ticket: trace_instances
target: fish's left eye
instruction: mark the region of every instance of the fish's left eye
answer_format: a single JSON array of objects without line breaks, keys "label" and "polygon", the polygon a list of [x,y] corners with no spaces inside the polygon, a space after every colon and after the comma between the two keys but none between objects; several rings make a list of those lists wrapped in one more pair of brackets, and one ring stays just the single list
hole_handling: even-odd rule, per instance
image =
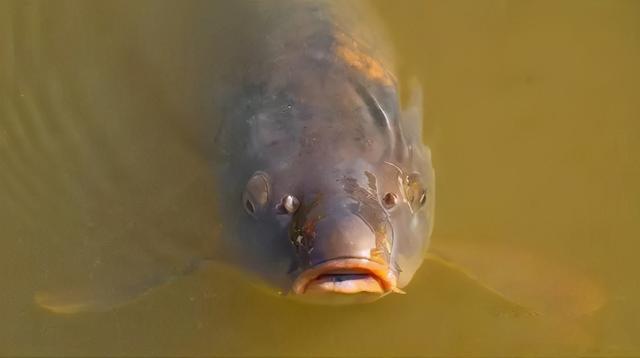
[{"label": "fish's left eye", "polygon": [[423,206],[425,204],[426,200],[426,190],[423,190],[419,200],[420,206]]},{"label": "fish's left eye", "polygon": [[423,185],[419,173],[412,173],[406,177],[405,182],[405,194],[407,201],[411,207],[412,211],[415,212],[420,209],[426,204],[427,198],[427,188]]}]

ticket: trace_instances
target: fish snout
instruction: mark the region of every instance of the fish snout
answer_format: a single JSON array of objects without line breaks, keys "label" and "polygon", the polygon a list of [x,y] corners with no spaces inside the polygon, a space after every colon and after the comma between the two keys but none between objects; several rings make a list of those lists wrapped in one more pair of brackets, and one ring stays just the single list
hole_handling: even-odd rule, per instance
[{"label": "fish snout", "polygon": [[298,295],[321,294],[341,294],[345,295],[363,293],[371,294],[377,298],[392,291],[396,291],[397,273],[391,269],[390,256],[393,234],[388,220],[374,220],[347,210],[335,210],[331,215],[306,222],[300,236],[292,239],[294,245],[305,246],[300,259],[306,269],[298,275],[293,284],[293,292]]}]

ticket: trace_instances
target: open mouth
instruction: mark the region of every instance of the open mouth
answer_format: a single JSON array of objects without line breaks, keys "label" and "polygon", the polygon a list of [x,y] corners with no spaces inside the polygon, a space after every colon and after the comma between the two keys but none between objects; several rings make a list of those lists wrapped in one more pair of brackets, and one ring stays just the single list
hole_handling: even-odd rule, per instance
[{"label": "open mouth", "polygon": [[293,292],[297,294],[326,293],[351,294],[364,293],[385,294],[392,291],[401,292],[396,286],[397,279],[394,273],[390,270],[388,266],[366,259],[352,258],[343,258],[339,259],[334,259],[312,267],[300,274],[293,284]]}]

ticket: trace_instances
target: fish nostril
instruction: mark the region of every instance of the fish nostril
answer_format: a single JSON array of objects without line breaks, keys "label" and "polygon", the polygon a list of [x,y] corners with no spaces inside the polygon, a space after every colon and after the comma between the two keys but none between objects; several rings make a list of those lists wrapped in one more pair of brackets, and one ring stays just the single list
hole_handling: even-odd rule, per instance
[{"label": "fish nostril", "polygon": [[384,195],[384,196],[382,201],[384,206],[386,209],[390,209],[394,207],[397,203],[397,195],[393,193],[389,192]]},{"label": "fish nostril", "polygon": [[291,195],[286,195],[286,197],[285,195],[279,204],[278,203],[277,209],[283,214],[292,214],[296,212],[300,206],[300,202],[295,196]]},{"label": "fish nostril", "polygon": [[291,195],[287,195],[283,200],[283,206],[286,211],[290,214],[294,213],[299,208],[300,204],[299,200],[295,197]]}]

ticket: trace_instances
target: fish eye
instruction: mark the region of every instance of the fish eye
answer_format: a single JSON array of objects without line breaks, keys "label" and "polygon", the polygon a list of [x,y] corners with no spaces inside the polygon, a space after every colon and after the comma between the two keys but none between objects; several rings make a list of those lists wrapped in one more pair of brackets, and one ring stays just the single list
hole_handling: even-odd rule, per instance
[{"label": "fish eye", "polygon": [[423,206],[425,204],[426,200],[426,190],[423,190],[421,195],[419,201],[420,206]]},{"label": "fish eye", "polygon": [[386,209],[390,209],[394,207],[397,203],[398,198],[397,195],[391,192],[388,192],[383,196],[382,201],[383,205]]},{"label": "fish eye", "polygon": [[245,188],[242,199],[244,208],[248,214],[253,216],[261,209],[265,207],[269,199],[269,193],[270,189],[269,182],[269,178],[267,174],[263,172],[256,172],[248,181]]},{"label": "fish eye", "polygon": [[255,212],[255,207],[251,200],[247,199],[245,202],[245,208],[247,212],[251,215],[253,215]]},{"label": "fish eye", "polygon": [[406,177],[405,182],[405,195],[408,202],[411,207],[412,211],[416,211],[423,207],[427,200],[427,191],[422,182],[419,173],[412,173]]}]

